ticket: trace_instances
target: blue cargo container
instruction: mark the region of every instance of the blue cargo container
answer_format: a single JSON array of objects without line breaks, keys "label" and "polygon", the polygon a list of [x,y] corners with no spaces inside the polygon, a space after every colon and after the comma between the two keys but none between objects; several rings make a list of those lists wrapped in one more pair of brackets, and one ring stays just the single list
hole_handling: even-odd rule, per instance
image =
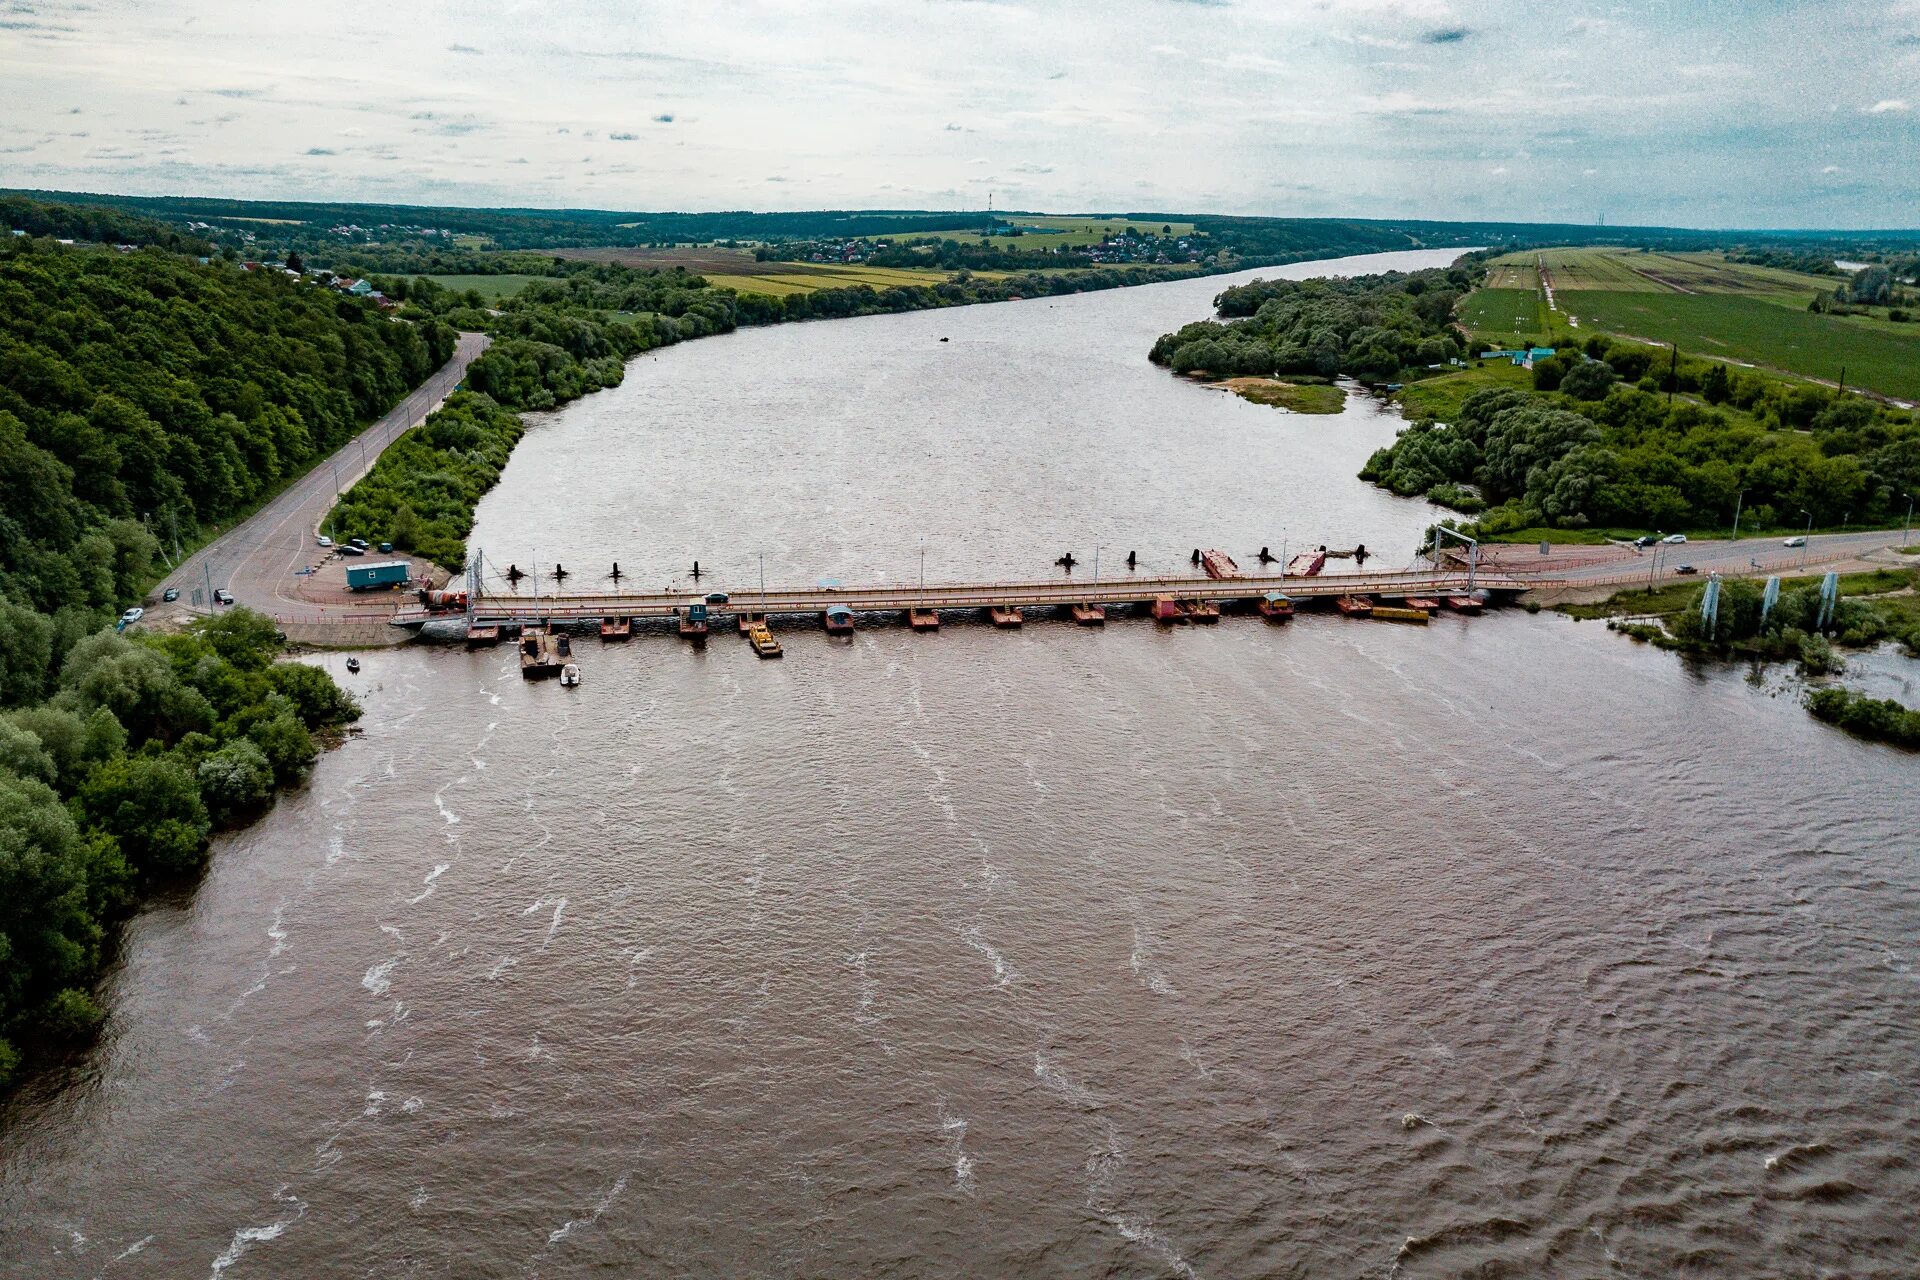
[{"label": "blue cargo container", "polygon": [[408,583],[410,566],[407,561],[391,561],[360,565],[349,565],[346,571],[348,588],[355,591],[403,587]]}]

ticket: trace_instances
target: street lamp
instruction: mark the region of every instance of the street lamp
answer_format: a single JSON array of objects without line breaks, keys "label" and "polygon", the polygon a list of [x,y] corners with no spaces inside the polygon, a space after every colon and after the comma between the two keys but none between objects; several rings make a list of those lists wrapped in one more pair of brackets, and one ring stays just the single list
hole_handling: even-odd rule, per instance
[{"label": "street lamp", "polygon": [[1808,516],[1802,539],[1802,562],[1806,561],[1810,553],[1809,541],[1813,517],[1811,512],[1805,509],[1801,509],[1801,514]]},{"label": "street lamp", "polygon": [[1102,546],[1097,543],[1094,550],[1093,573],[1093,582],[1097,585],[1099,577],[1099,560]]},{"label": "street lamp", "polygon": [[1902,546],[1907,545],[1915,499],[1910,493],[1906,518],[1903,528],[1903,535]]}]

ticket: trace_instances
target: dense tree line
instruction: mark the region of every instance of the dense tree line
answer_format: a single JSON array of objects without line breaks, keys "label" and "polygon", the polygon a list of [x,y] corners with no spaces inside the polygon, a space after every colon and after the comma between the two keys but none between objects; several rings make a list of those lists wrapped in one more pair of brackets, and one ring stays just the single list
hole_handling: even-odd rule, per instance
[{"label": "dense tree line", "polygon": [[1809,691],[1805,698],[1805,705],[1814,716],[1861,738],[1889,743],[1910,749],[1920,750],[1920,711],[1911,710],[1890,699],[1875,699],[1863,693],[1837,686],[1827,686]]},{"label": "dense tree line", "polygon": [[185,232],[179,227],[106,207],[64,204],[51,204],[15,195],[0,196],[0,232],[22,231],[31,237],[46,237],[115,245],[156,246],[180,253],[203,256],[210,253],[212,248],[205,238]]},{"label": "dense tree line", "polygon": [[447,325],[398,323],[370,304],[277,275],[193,262],[152,248],[128,255],[19,238],[0,246],[0,707],[38,701],[68,647],[140,597],[164,551],[192,542],[203,527],[239,516],[398,400],[450,355],[456,335]]},{"label": "dense tree line", "polygon": [[[1416,422],[1371,457],[1360,475],[1404,495],[1421,494],[1471,512],[1491,507],[1480,526],[1489,533],[1540,526],[1699,529],[1726,525],[1739,504],[1747,528],[1769,528],[1811,520],[1815,525],[1897,521],[1920,486],[1920,428],[1912,416],[1858,396],[1839,396],[1817,386],[1787,384],[1729,370],[1718,362],[1667,363],[1649,349],[1595,337],[1556,381],[1536,366],[1537,389],[1484,389],[1467,397],[1455,423]],[[1695,392],[1701,400],[1671,398],[1667,391]]]},{"label": "dense tree line", "polygon": [[86,1036],[103,1017],[88,990],[111,951],[113,927],[145,890],[199,870],[213,830],[246,822],[268,807],[276,790],[301,780],[318,753],[314,736],[358,718],[357,705],[318,667],[274,661],[283,644],[271,621],[244,609],[197,622],[183,635],[130,637],[105,630],[78,641],[60,664],[55,695],[44,702],[0,713],[0,1093],[17,1074],[25,1051]]},{"label": "dense tree line", "polygon": [[1338,279],[1257,281],[1225,290],[1216,299],[1217,311],[1228,322],[1200,321],[1159,337],[1148,355],[1152,361],[1181,373],[1204,372],[1219,375],[1308,374],[1326,376],[1344,373],[1367,378],[1391,379],[1403,369],[1444,362],[1464,353],[1466,338],[1452,323],[1453,307],[1473,283],[1470,270],[1457,266],[1449,269]]},{"label": "dense tree line", "polygon": [[477,504],[498,479],[524,429],[519,418],[487,396],[474,391],[459,391],[419,426],[403,434],[384,451],[372,470],[346,493],[327,521],[338,538],[362,537],[371,542],[392,542],[397,549],[421,555],[457,573],[465,563],[465,543]]}]

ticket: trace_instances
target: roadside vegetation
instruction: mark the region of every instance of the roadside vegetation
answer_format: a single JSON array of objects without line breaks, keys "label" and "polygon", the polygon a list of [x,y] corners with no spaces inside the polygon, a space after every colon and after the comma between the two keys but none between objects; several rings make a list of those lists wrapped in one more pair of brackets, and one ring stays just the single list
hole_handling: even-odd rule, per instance
[{"label": "roadside vegetation", "polygon": [[271,621],[241,608],[195,623],[184,634],[153,636],[98,632],[78,641],[60,660],[53,697],[0,712],[0,1094],[28,1064],[88,1038],[104,1017],[90,989],[114,950],[114,928],[148,892],[199,872],[213,831],[249,822],[270,807],[277,790],[300,783],[318,754],[317,739],[358,718],[359,708],[322,669],[274,661],[284,644]]},{"label": "roadside vegetation", "polygon": [[328,518],[328,527],[340,538],[362,537],[371,543],[391,542],[398,550],[422,556],[457,574],[465,565],[466,541],[478,503],[497,481],[524,429],[520,418],[484,394],[460,390],[420,425],[404,433],[383,453],[370,472],[345,493]]}]

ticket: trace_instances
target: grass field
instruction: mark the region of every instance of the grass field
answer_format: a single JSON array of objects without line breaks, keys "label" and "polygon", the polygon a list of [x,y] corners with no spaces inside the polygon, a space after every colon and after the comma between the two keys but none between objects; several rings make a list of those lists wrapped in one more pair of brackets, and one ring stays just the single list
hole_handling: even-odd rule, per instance
[{"label": "grass field", "polygon": [[445,274],[424,277],[448,288],[462,291],[475,290],[487,301],[492,302],[515,295],[529,283],[548,277],[520,274],[487,275],[477,274]]},{"label": "grass field", "polygon": [[1815,294],[1831,290],[1838,279],[1732,262],[1715,253],[1664,254],[1605,247],[1597,248],[1565,248],[1506,255],[1489,263],[1488,288],[1534,287],[1536,262],[1551,274],[1557,292],[1583,291],[1723,293],[1765,298],[1785,305],[1803,307]]},{"label": "grass field", "polygon": [[1544,299],[1537,289],[1491,287],[1476,290],[1461,304],[1460,317],[1470,332],[1480,337],[1504,342],[1519,339],[1543,339],[1548,332]]},{"label": "grass field", "polygon": [[1215,384],[1253,402],[1305,414],[1337,414],[1344,409],[1347,396],[1344,389],[1336,385],[1317,383],[1294,383],[1275,378],[1251,377],[1236,377]]},{"label": "grass field", "polygon": [[1532,292],[1538,290],[1540,282],[1538,270],[1531,256],[1515,254],[1499,259],[1489,264],[1486,287],[1491,290],[1521,290]]},{"label": "grass field", "polygon": [[1462,403],[1467,396],[1478,390],[1500,387],[1530,389],[1532,384],[1530,371],[1503,360],[1409,383],[1397,396],[1405,418],[1412,420],[1430,417],[1443,424],[1457,421]]},{"label": "grass field", "polygon": [[1635,293],[1598,291],[1562,293],[1562,309],[1580,317],[1584,327],[1666,343],[1677,343],[1683,353],[1752,363],[1821,380],[1837,381],[1844,365],[1848,384],[1909,400],[1920,399],[1920,325],[1907,332],[1779,306],[1757,298],[1728,294]]},{"label": "grass field", "polygon": [[[881,289],[898,286],[939,284],[950,278],[950,273],[933,269],[923,270],[873,267],[862,264],[833,265],[788,262],[784,263],[755,263],[757,267],[778,268],[761,273],[729,272],[706,272],[707,281],[717,286],[775,296],[860,285]],[[976,278],[1001,279],[1005,273],[975,272]]]}]

